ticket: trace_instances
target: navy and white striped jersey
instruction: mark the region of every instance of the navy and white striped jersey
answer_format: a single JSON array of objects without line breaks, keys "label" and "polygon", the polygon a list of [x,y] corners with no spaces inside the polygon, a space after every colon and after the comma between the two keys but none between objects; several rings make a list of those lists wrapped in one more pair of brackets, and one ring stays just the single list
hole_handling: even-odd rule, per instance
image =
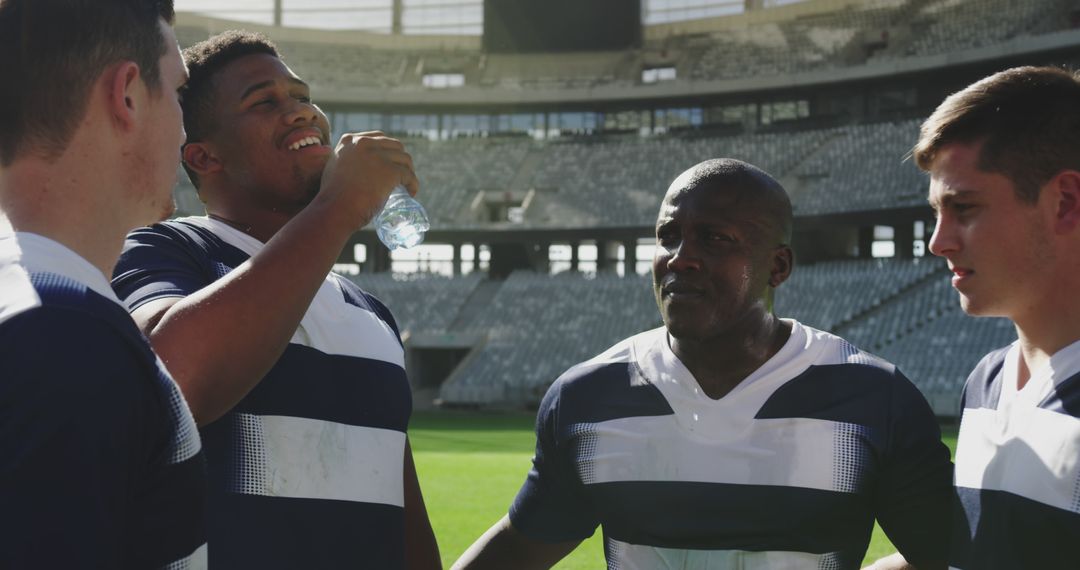
[{"label": "navy and white striped jersey", "polygon": [[178,389],[108,285],[100,271],[70,249],[38,234],[18,233],[0,235],[0,568],[206,568],[204,520],[205,472],[199,437],[190,413]]},{"label": "navy and white striped jersey", "polygon": [[842,339],[791,321],[793,332],[782,350],[720,400],[710,399],[670,349],[664,327],[633,336],[595,358],[570,369],[548,390],[538,414],[535,463],[509,512],[514,527],[529,537],[549,542],[584,539],[602,525],[608,568],[624,570],[735,568],[750,570],[859,568],[876,519],[909,561],[946,560],[951,465],[934,416],[922,396],[892,365],[856,349]]},{"label": "navy and white striped jersey", "polygon": [[1016,390],[1020,348],[1018,342],[985,356],[969,377],[964,392],[962,421],[957,444],[951,566],[959,569],[1074,568],[1080,566],[1080,340],[1054,354],[1046,367],[1033,371],[1023,389]]},{"label": "navy and white striped jersey", "polygon": [[[404,352],[393,318],[384,305],[342,277],[330,273],[322,285],[287,348],[273,368],[233,410],[201,431],[207,453],[210,491],[208,536],[211,568],[338,568],[352,566],[387,569],[404,567],[404,497],[403,474],[406,431],[413,401],[404,369]],[[189,295],[218,280],[262,248],[260,241],[209,218],[184,218],[130,233],[112,284],[131,311],[151,300]]]}]

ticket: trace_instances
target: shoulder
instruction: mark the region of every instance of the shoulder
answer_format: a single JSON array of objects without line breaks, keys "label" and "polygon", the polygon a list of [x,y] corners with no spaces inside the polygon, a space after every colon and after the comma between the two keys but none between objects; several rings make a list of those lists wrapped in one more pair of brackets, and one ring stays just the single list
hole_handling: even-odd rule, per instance
[{"label": "shoulder", "polygon": [[566,370],[553,384],[553,388],[566,389],[581,389],[591,384],[604,383],[612,377],[612,371],[621,371],[628,368],[636,359],[637,355],[650,346],[665,329],[661,328],[655,329],[638,334],[623,340],[597,355]]},{"label": "shoulder", "polygon": [[[102,327],[112,331],[116,335],[129,341],[142,341],[143,337],[138,332],[126,311],[112,299],[105,297],[84,284],[67,277],[52,273],[22,273],[11,279],[0,277],[4,293],[0,303],[0,323],[28,312],[32,313],[16,325],[19,330],[33,330],[26,327],[54,327],[55,339],[68,337],[84,328]],[[85,338],[85,342],[92,343],[95,338]]]},{"label": "shoulder", "polygon": [[816,356],[812,364],[818,366],[853,366],[852,370],[859,370],[871,377],[879,377],[883,378],[896,375],[898,371],[896,366],[883,358],[861,349],[849,341],[832,333],[799,324],[805,330],[808,340],[807,344],[814,347]]},{"label": "shoulder", "polygon": [[134,258],[149,256],[175,256],[180,253],[199,259],[218,259],[237,264],[249,257],[234,247],[210,230],[197,222],[198,218],[180,218],[159,223],[134,230],[128,234],[116,273],[120,273],[121,267]]},{"label": "shoulder", "polygon": [[331,275],[340,286],[346,302],[349,304],[377,312],[384,312],[388,314],[389,310],[386,305],[373,294],[363,289],[355,282],[337,273],[331,273]]},{"label": "shoulder", "polygon": [[30,276],[24,267],[15,263],[0,263],[0,290],[3,294],[0,298],[0,324],[17,315],[40,306],[42,302],[40,296],[34,286]]},{"label": "shoulder", "polygon": [[362,289],[356,283],[345,277],[336,273],[331,273],[332,277],[337,281],[344,297],[344,301],[348,304],[371,312],[388,325],[394,332],[400,341],[400,331],[397,322],[388,306],[372,294]]},{"label": "shoulder", "polygon": [[996,408],[1001,389],[1001,373],[1007,355],[1015,343],[990,352],[982,358],[969,375],[965,384],[963,396],[963,404],[965,408],[979,408],[983,407]]},{"label": "shoulder", "polygon": [[541,412],[551,412],[558,408],[561,423],[597,422],[631,416],[671,414],[671,409],[655,386],[642,373],[638,360],[658,342],[665,338],[666,329],[660,327],[623,340],[596,356],[572,367],[562,374],[550,387],[541,405]]},{"label": "shoulder", "polygon": [[135,396],[134,388],[143,384],[134,380],[155,375],[157,370],[153,354],[145,341],[122,309],[110,310],[96,302],[76,304],[70,297],[62,302],[51,302],[47,295],[41,306],[24,312],[0,324],[0,367],[9,389],[19,385],[34,392],[70,391],[76,393],[94,393],[95,400],[101,397],[99,391],[105,391],[117,398],[130,398]]},{"label": "shoulder", "polygon": [[807,417],[867,425],[875,425],[897,408],[910,404],[926,405],[925,400],[917,389],[892,363],[860,349],[836,335],[804,326],[806,334],[805,369],[777,388],[758,413],[758,417]]}]

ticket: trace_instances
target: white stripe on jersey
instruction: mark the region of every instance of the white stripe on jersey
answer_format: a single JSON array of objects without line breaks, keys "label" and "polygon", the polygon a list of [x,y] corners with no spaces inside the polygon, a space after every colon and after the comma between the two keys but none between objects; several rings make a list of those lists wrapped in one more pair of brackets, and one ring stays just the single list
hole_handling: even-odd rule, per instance
[{"label": "white stripe on jersey", "polygon": [[166,566],[165,570],[208,570],[208,548],[206,542],[190,555],[180,560],[178,560]]},{"label": "white stripe on jersey", "polygon": [[822,554],[788,551],[695,550],[662,548],[631,544],[608,538],[607,543],[610,554],[609,568],[621,570],[649,570],[668,569],[691,570],[708,570],[721,568],[745,570],[801,570],[834,567],[830,563],[837,555],[829,553]]},{"label": "white stripe on jersey", "polygon": [[1007,415],[998,410],[983,408],[969,408],[964,411],[957,445],[955,483],[958,487],[1003,491],[1065,510],[1080,513],[1080,448],[1080,419],[1064,414],[1043,409],[1014,406]]},{"label": "white stripe on jersey", "polygon": [[[327,354],[358,357],[384,361],[404,368],[404,351],[392,329],[375,314],[347,303],[344,299],[339,283],[333,274],[328,274],[308,308],[290,342],[315,349]],[[203,217],[188,217],[177,220],[199,226],[212,232],[225,242],[251,256],[255,255],[264,245],[256,239],[214,219]],[[180,224],[175,225],[198,241],[202,239]]]},{"label": "white stripe on jersey", "polygon": [[756,419],[732,430],[715,432],[708,438],[688,433],[672,415],[624,418],[597,423],[575,425],[573,438],[579,445],[577,465],[581,479],[586,484],[633,481],[691,482],[763,485],[807,488],[850,493],[859,490],[863,473],[869,461],[866,444],[857,441],[865,435],[866,427],[853,424],[805,418]]},{"label": "white stripe on jersey", "polygon": [[3,291],[3,296],[0,300],[0,323],[23,312],[41,306],[41,299],[31,282],[27,271],[14,261],[0,259],[0,291]]},{"label": "white stripe on jersey", "polygon": [[340,285],[335,278],[329,276],[323,282],[290,342],[310,347],[327,354],[356,357],[377,360],[404,367],[404,351],[391,327],[374,313],[345,302]]},{"label": "white stripe on jersey", "polygon": [[406,435],[399,431],[350,425],[321,420],[284,416],[237,414],[238,434],[244,443],[243,456],[239,460],[236,493],[295,498],[325,499],[386,504],[400,507],[404,506],[402,470],[386,468],[403,464]]}]

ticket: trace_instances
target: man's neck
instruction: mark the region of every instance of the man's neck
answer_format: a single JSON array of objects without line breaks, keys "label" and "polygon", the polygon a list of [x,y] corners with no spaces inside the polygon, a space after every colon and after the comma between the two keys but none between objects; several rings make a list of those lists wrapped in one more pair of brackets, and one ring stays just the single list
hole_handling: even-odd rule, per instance
[{"label": "man's neck", "polygon": [[252,237],[263,243],[267,242],[275,235],[293,218],[292,214],[280,211],[273,211],[267,212],[244,207],[237,207],[227,204],[208,203],[206,209],[208,217],[212,218]]},{"label": "man's neck", "polygon": [[79,169],[69,169],[62,157],[53,163],[33,158],[21,159],[0,171],[0,207],[12,230],[39,234],[64,245],[88,261],[109,278],[121,252],[127,231],[135,225],[126,220],[127,210],[110,205],[108,188],[95,179],[94,175],[80,176]]},{"label": "man's neck", "polygon": [[1022,388],[1034,373],[1046,366],[1054,354],[1080,339],[1080,300],[1075,295],[1075,291],[1080,290],[1080,271],[1073,279],[1064,278],[1060,281],[1052,294],[1052,298],[1043,299],[1042,307],[1014,320],[1018,336],[1021,360],[1018,372],[1018,388]]},{"label": "man's neck", "polygon": [[771,314],[761,325],[750,329],[738,329],[727,334],[702,341],[680,340],[668,335],[668,340],[672,350],[689,370],[706,395],[713,399],[722,398],[758,369],[781,349],[790,337],[792,326]]}]

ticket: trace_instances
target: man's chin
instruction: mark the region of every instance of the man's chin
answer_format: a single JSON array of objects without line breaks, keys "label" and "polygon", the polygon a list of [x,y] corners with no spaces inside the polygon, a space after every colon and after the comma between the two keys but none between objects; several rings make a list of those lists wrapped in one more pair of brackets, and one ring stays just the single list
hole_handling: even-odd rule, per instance
[{"label": "man's chin", "polygon": [[706,327],[697,322],[688,322],[688,319],[674,318],[669,316],[665,319],[665,327],[671,337],[677,340],[685,342],[693,342],[701,340],[707,337]]}]

